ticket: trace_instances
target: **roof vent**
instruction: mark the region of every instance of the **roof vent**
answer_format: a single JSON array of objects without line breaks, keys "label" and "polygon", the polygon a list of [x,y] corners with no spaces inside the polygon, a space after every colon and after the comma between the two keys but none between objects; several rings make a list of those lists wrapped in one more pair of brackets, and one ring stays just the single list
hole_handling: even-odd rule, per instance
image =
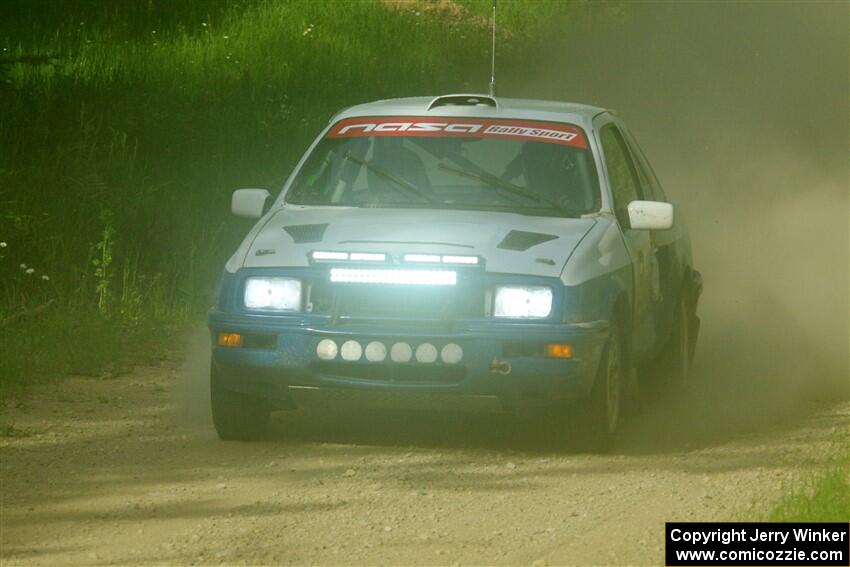
[{"label": "roof vent", "polygon": [[475,94],[451,94],[437,97],[430,102],[427,108],[429,110],[439,107],[446,106],[473,106],[497,108],[497,102],[494,96]]}]

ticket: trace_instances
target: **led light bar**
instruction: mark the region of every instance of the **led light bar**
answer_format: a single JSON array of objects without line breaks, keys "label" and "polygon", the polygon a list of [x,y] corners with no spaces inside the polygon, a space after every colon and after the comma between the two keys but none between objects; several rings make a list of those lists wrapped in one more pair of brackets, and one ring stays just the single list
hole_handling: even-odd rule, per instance
[{"label": "led light bar", "polygon": [[336,283],[392,284],[405,285],[456,285],[457,275],[455,271],[443,270],[416,270],[394,269],[383,269],[331,268],[330,273],[330,281]]},{"label": "led light bar", "polygon": [[311,254],[313,260],[321,261],[325,261],[332,260],[330,261],[348,260],[350,255],[346,252],[313,251]]},{"label": "led light bar", "polygon": [[479,258],[475,256],[444,255],[446,256],[442,256],[442,263],[462,264],[475,265],[479,264]]},{"label": "led light bar", "polygon": [[439,255],[421,254],[404,254],[404,262],[417,263],[438,263],[441,261],[441,257]]},{"label": "led light bar", "polygon": [[386,262],[386,254],[382,253],[372,253],[354,252],[350,252],[349,259],[353,261],[361,261],[382,262]]}]

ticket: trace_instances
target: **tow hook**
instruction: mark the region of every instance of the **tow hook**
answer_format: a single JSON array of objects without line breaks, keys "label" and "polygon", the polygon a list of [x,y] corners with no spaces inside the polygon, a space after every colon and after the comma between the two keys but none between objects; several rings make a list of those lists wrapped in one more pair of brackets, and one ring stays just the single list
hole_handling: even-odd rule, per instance
[{"label": "tow hook", "polygon": [[504,376],[508,375],[512,372],[512,367],[510,362],[505,360],[501,360],[495,357],[494,357],[490,363],[489,368],[491,373]]}]

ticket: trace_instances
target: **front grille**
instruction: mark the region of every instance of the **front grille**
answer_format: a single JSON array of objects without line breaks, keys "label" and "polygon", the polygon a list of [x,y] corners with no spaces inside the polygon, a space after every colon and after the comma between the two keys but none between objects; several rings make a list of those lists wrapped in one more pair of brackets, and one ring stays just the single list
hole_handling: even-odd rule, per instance
[{"label": "front grille", "polygon": [[337,362],[317,362],[312,365],[314,371],[320,374],[367,382],[415,384],[455,384],[460,382],[464,379],[466,371],[462,366],[437,364],[429,365],[422,365],[414,363],[400,364],[376,364]]},{"label": "front grille", "polygon": [[259,349],[266,350],[274,350],[277,344],[277,336],[273,334],[246,334],[242,333],[243,343],[243,348]]}]

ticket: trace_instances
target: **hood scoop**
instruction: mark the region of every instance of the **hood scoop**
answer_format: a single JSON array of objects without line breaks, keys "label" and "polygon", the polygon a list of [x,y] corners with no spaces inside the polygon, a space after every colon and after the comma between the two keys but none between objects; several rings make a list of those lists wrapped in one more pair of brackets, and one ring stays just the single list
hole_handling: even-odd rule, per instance
[{"label": "hood scoop", "polygon": [[506,250],[525,251],[532,247],[558,238],[558,236],[547,234],[515,230],[511,230],[498,245],[497,248]]},{"label": "hood scoop", "polygon": [[314,243],[321,242],[328,224],[305,224],[303,225],[292,225],[282,227],[292,238],[296,244],[307,243]]}]

